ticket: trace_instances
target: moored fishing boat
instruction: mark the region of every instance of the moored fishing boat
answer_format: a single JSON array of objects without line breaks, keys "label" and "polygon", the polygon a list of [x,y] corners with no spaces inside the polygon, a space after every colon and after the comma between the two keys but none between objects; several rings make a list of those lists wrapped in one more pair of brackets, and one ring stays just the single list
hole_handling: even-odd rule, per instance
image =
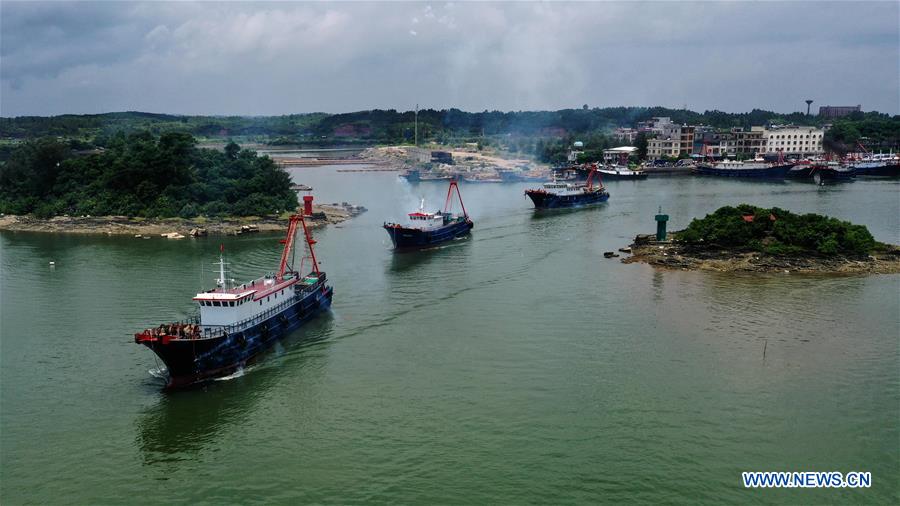
[{"label": "moored fishing boat", "polygon": [[848,161],[848,167],[853,169],[857,175],[861,176],[884,177],[900,177],[900,159],[897,155],[891,154],[873,154],[867,153],[866,156]]},{"label": "moored fishing boat", "polygon": [[701,175],[725,177],[756,178],[761,178],[782,179],[787,177],[789,171],[794,167],[794,163],[771,163],[760,160],[754,160],[749,162],[730,160],[724,160],[711,163],[701,163],[691,170],[696,174]]},{"label": "moored fishing boat", "polygon": [[540,189],[529,189],[524,192],[533,202],[536,209],[544,209],[578,207],[597,204],[605,202],[609,199],[609,194],[602,185],[602,179],[596,188],[593,184],[593,179],[597,174],[596,167],[592,167],[585,184],[555,181],[544,183]]},{"label": "moored fishing boat", "polygon": [[[463,203],[457,182],[452,180],[449,187],[444,209],[433,213],[425,211],[423,198],[419,210],[407,214],[409,223],[404,225],[390,222],[384,222],[383,227],[388,233],[395,247],[399,249],[424,247],[451,240],[469,234],[473,226],[473,222],[468,216]],[[454,188],[462,210],[462,215],[452,214],[452,197]]]},{"label": "moored fishing boat", "polygon": [[[199,305],[199,316],[183,321],[163,324],[135,334],[134,341],[151,349],[166,364],[167,388],[181,387],[228,375],[242,368],[272,346],[278,340],[299,327],[306,321],[330,307],[334,289],[327,285],[325,272],[320,272],[313,248],[315,241],[311,238],[302,216],[298,214],[291,217],[278,272],[238,285],[227,279],[224,258],[220,255],[218,280],[214,289],[197,294],[193,299]],[[310,270],[305,276],[293,269],[293,249],[298,222],[302,228],[310,255],[301,259],[301,270],[307,257],[311,262]]]},{"label": "moored fishing boat", "polygon": [[642,170],[634,170],[625,166],[613,165],[597,169],[597,171],[605,180],[637,180],[646,179],[648,175]]},{"label": "moored fishing boat", "polygon": [[726,159],[717,161],[711,157],[708,147],[704,145],[701,154],[709,157],[708,161],[699,163],[691,169],[694,174],[710,176],[726,177],[783,179],[787,177],[790,170],[794,167],[795,163],[786,163],[784,159],[784,152],[779,150],[777,161],[773,163],[759,157],[749,161],[730,160]]},{"label": "moored fishing boat", "polygon": [[419,169],[410,169],[400,175],[403,178],[412,183],[436,181],[446,181],[454,179],[454,177],[449,175],[444,176],[435,175],[430,173],[423,176]]},{"label": "moored fishing boat", "polygon": [[856,175],[856,171],[851,167],[846,166],[836,161],[812,161],[807,163],[798,163],[788,172],[787,177],[794,179],[807,179],[811,180],[817,184],[821,184],[827,181],[848,181],[853,179]]}]

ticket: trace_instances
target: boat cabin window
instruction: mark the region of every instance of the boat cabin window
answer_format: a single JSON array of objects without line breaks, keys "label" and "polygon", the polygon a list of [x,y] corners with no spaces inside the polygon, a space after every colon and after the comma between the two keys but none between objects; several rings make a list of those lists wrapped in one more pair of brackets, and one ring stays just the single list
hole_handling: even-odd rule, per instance
[{"label": "boat cabin window", "polygon": [[213,301],[213,305],[217,307],[220,307],[220,302],[218,301]]}]

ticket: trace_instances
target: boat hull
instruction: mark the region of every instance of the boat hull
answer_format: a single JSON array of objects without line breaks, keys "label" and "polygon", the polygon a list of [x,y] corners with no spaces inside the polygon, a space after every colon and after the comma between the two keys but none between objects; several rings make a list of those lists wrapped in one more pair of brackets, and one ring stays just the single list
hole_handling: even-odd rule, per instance
[{"label": "boat hull", "polygon": [[194,339],[171,339],[167,336],[159,337],[135,336],[135,341],[150,348],[165,363],[168,373],[167,389],[186,387],[231,374],[245,366],[288,334],[299,328],[307,321],[330,307],[333,295],[333,288],[324,284],[310,289],[299,289],[295,296],[296,301],[248,326],[213,337]]},{"label": "boat hull", "polygon": [[395,248],[420,248],[448,241],[469,234],[473,226],[472,220],[462,220],[431,230],[425,230],[414,228],[408,228],[393,224],[385,224],[384,227],[391,239]]},{"label": "boat hull", "polygon": [[794,167],[794,163],[763,168],[717,168],[713,166],[701,164],[692,169],[695,174],[708,176],[727,177],[750,178],[760,178],[781,179],[786,178],[789,172]]},{"label": "boat hull", "polygon": [[535,208],[540,209],[570,208],[587,206],[599,204],[605,202],[609,199],[609,193],[605,191],[596,191],[587,193],[570,195],[560,195],[540,190],[528,190],[524,193],[533,201]]}]

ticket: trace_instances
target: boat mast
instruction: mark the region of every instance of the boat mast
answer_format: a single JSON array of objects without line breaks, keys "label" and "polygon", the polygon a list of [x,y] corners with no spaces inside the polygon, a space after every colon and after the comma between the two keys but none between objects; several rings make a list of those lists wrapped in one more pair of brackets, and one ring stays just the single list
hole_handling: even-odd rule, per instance
[{"label": "boat mast", "polygon": [[445,203],[444,212],[445,214],[449,213],[450,207],[452,203],[452,192],[455,187],[457,195],[465,218],[468,218],[461,196],[457,181],[455,180],[451,180],[446,199]]},{"label": "boat mast", "polygon": [[301,224],[312,261],[314,272],[318,275],[320,272],[313,248],[316,241],[311,238],[303,217],[302,213],[291,215],[286,238],[280,241],[284,245],[277,277],[279,280],[283,279],[285,273],[287,269],[288,259],[291,255],[292,249],[294,245],[298,222]]},{"label": "boat mast", "polygon": [[319,268],[315,255],[314,251],[313,246],[316,242],[310,235],[302,215],[297,215],[299,216],[299,220],[302,226],[305,238],[310,254],[313,265],[313,268],[318,277],[320,273]]},{"label": "boat mast", "polygon": [[[597,163],[591,164],[591,169],[588,176],[586,183],[586,187],[589,192],[593,189],[593,179],[596,174],[600,180],[600,176],[597,173]],[[602,186],[602,182],[600,182],[599,185]]]},{"label": "boat mast", "polygon": [[285,238],[280,241],[284,246],[280,261],[278,276],[278,280],[282,279],[286,270],[287,264],[293,245],[296,232],[297,222],[299,214],[290,216],[288,230]]}]

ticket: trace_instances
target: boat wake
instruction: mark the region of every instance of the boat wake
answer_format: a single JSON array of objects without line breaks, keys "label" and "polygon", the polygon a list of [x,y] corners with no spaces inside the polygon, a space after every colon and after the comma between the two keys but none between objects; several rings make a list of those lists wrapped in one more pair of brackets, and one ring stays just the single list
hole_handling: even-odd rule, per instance
[{"label": "boat wake", "polygon": [[168,372],[165,366],[161,365],[157,367],[149,370],[148,369],[148,373],[152,376],[159,379],[167,379],[168,375]]},{"label": "boat wake", "polygon": [[244,368],[245,367],[241,367],[230,375],[214,378],[214,381],[226,381],[236,379],[242,377],[247,373],[248,369]]}]

